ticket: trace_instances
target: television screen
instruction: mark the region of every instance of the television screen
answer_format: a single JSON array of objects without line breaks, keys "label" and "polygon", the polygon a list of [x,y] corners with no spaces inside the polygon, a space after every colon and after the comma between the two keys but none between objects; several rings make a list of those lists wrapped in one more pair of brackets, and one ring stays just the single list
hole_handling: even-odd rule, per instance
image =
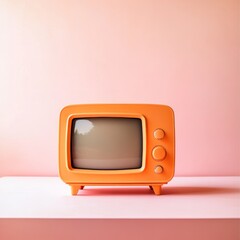
[{"label": "television screen", "polygon": [[114,170],[137,169],[142,168],[142,154],[143,150],[142,124],[141,119],[137,118],[105,117],[93,117],[91,118],[76,118],[72,120],[71,141],[71,163],[73,168],[78,169],[105,170]]}]

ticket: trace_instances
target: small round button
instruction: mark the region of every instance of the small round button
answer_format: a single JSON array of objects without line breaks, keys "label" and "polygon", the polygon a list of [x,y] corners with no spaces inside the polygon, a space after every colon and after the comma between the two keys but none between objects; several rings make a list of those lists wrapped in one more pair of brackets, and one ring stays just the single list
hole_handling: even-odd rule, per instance
[{"label": "small round button", "polygon": [[164,147],[160,146],[155,146],[157,147],[154,147],[152,151],[152,155],[155,160],[163,160],[166,156],[166,151]]},{"label": "small round button", "polygon": [[164,138],[165,134],[164,130],[159,128],[155,130],[154,133],[154,138],[158,139],[159,140]]},{"label": "small round button", "polygon": [[163,171],[163,167],[159,165],[157,165],[154,170],[155,173],[157,174],[161,174]]}]

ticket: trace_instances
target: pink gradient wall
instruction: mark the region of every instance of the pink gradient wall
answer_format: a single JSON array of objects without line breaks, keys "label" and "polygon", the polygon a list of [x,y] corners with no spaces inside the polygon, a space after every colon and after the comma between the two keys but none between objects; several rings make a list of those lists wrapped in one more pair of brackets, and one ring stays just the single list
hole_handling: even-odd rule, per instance
[{"label": "pink gradient wall", "polygon": [[172,106],[176,115],[176,175],[239,175],[240,143],[240,0],[175,0],[171,1],[157,0],[37,0],[0,0],[0,7],[0,137],[0,176],[11,175],[58,175],[58,121],[60,109],[65,105],[79,103],[149,103],[166,104]]}]

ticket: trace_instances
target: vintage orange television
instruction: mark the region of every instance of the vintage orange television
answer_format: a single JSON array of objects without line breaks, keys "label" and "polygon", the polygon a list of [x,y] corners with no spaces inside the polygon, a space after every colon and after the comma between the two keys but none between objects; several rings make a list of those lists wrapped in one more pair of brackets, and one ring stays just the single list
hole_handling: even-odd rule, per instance
[{"label": "vintage orange television", "polygon": [[145,104],[86,104],[66,106],[61,112],[60,117],[59,140],[59,173],[63,181],[71,186],[72,195],[77,195],[78,191],[89,185],[117,185],[138,186],[145,185],[150,187],[157,196],[161,193],[161,186],[169,182],[172,178],[174,174],[175,162],[175,142],[174,111],[168,106],[163,105]]}]

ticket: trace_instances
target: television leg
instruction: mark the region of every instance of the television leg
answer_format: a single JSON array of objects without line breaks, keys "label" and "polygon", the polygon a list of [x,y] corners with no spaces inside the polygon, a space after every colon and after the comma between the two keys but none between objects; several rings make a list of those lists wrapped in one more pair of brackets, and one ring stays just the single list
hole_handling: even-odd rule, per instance
[{"label": "television leg", "polygon": [[153,191],[154,191],[155,195],[160,195],[161,193],[161,189],[162,185],[153,185],[151,186]]},{"label": "television leg", "polygon": [[85,187],[83,185],[77,184],[73,184],[69,185],[71,186],[71,191],[72,195],[77,195],[79,190],[81,190]]},{"label": "television leg", "polygon": [[71,187],[71,194],[73,195],[77,195],[79,190],[81,186],[82,185],[76,184],[72,184],[70,185]]}]

